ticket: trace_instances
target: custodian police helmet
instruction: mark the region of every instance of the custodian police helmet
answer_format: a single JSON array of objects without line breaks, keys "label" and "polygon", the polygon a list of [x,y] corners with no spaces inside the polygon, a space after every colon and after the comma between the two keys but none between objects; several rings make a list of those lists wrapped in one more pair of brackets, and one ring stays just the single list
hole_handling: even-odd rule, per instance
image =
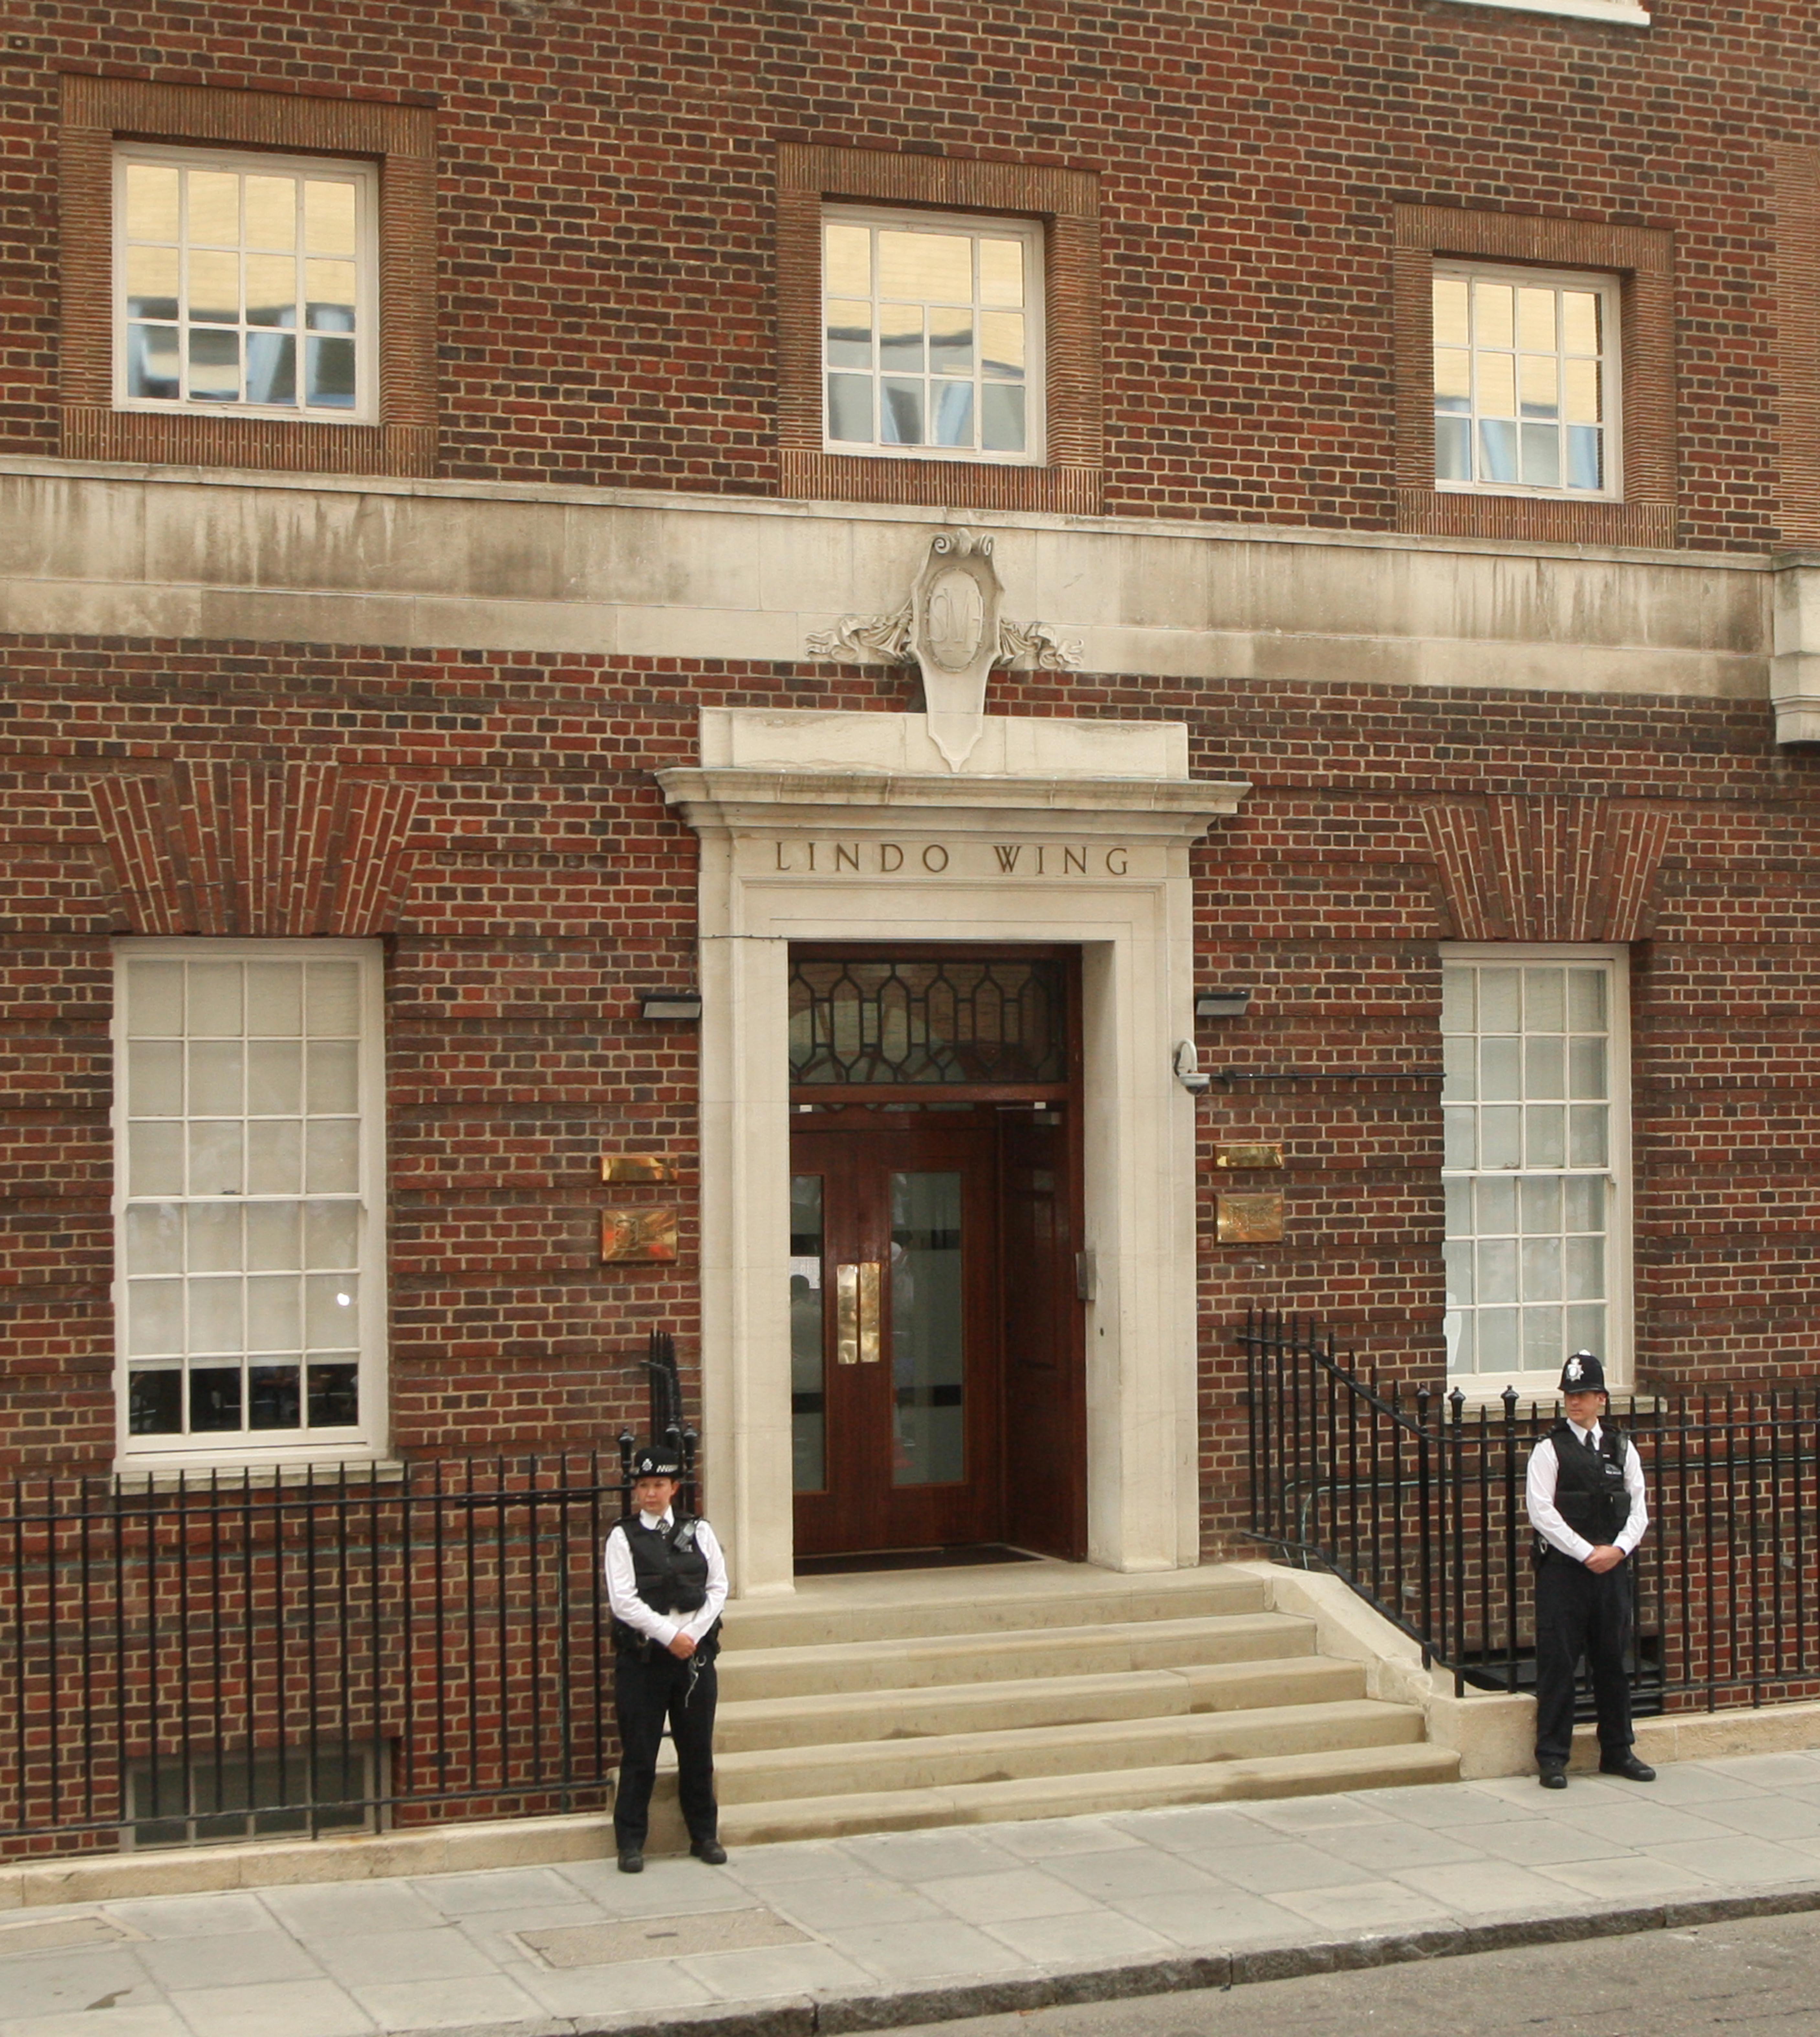
[{"label": "custodian police helmet", "polygon": [[1584,1350],[1568,1358],[1564,1366],[1560,1385],[1561,1393],[1608,1391],[1601,1361],[1595,1355]]}]

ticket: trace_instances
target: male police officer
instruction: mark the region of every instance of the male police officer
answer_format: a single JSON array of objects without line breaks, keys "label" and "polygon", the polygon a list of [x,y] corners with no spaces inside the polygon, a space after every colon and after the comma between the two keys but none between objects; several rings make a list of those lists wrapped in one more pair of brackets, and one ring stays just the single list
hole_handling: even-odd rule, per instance
[{"label": "male police officer", "polygon": [[1537,1444],[1528,1464],[1526,1496],[1528,1516],[1539,1540],[1536,1594],[1537,1667],[1537,1759],[1541,1785],[1565,1789],[1574,1723],[1576,1668],[1584,1652],[1592,1674],[1602,1772],[1644,1783],[1655,1779],[1655,1771],[1635,1756],[1624,1654],[1631,1627],[1632,1595],[1629,1559],[1648,1526],[1644,1483],[1635,1449],[1619,1430],[1602,1420],[1609,1403],[1601,1361],[1583,1351],[1565,1362],[1561,1384],[1566,1415]]},{"label": "male police officer", "polygon": [[666,1717],[678,1755],[680,1805],[695,1858],[715,1865],[728,1858],[718,1840],[712,1758],[720,1616],[728,1593],[727,1570],[717,1540],[706,1521],[676,1515],[673,1505],[680,1487],[680,1462],[667,1447],[652,1443],[634,1458],[634,1511],[608,1533],[604,1555],[615,1647],[615,1699],[622,1757],[615,1803],[615,1840],[620,1872],[641,1873],[649,1803]]}]

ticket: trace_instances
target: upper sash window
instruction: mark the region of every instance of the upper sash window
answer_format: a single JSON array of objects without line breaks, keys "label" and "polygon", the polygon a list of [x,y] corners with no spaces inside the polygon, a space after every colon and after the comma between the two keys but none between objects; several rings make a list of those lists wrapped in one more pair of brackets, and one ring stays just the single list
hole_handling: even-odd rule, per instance
[{"label": "upper sash window", "polygon": [[376,418],[376,180],[370,164],[196,149],[121,146],[114,164],[115,401],[131,410],[206,411],[360,423]]},{"label": "upper sash window", "polygon": [[928,213],[889,214],[828,207],[823,221],[823,331],[825,445],[827,450],[1039,464],[1043,458],[1042,232],[1033,221]]}]

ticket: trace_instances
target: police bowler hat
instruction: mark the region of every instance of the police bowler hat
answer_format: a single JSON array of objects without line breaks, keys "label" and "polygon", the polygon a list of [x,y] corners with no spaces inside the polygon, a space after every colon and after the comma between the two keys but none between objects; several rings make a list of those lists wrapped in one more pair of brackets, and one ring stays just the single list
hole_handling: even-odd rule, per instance
[{"label": "police bowler hat", "polygon": [[682,1476],[682,1466],[677,1453],[665,1445],[652,1442],[641,1447],[634,1455],[631,1468],[634,1478],[659,1477],[679,1480]]},{"label": "police bowler hat", "polygon": [[1595,1355],[1584,1350],[1568,1358],[1564,1366],[1560,1385],[1561,1393],[1589,1392],[1608,1392],[1602,1362]]}]

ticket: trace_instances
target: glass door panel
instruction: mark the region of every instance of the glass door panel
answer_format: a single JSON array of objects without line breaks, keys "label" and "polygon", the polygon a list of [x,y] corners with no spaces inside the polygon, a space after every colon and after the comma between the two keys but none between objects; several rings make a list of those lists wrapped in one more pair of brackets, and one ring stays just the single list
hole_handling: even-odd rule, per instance
[{"label": "glass door panel", "polygon": [[827,1486],[827,1435],[824,1339],[823,1232],[823,1183],[820,1175],[794,1175],[791,1195],[789,1291],[792,1374],[792,1427],[794,1490],[799,1492],[821,1492]]},{"label": "glass door panel", "polygon": [[961,1173],[943,1172],[893,1172],[890,1177],[891,1240],[890,1291],[891,1355],[893,1392],[891,1479],[895,1487],[955,1483],[965,1476],[965,1297],[963,1274]]}]

